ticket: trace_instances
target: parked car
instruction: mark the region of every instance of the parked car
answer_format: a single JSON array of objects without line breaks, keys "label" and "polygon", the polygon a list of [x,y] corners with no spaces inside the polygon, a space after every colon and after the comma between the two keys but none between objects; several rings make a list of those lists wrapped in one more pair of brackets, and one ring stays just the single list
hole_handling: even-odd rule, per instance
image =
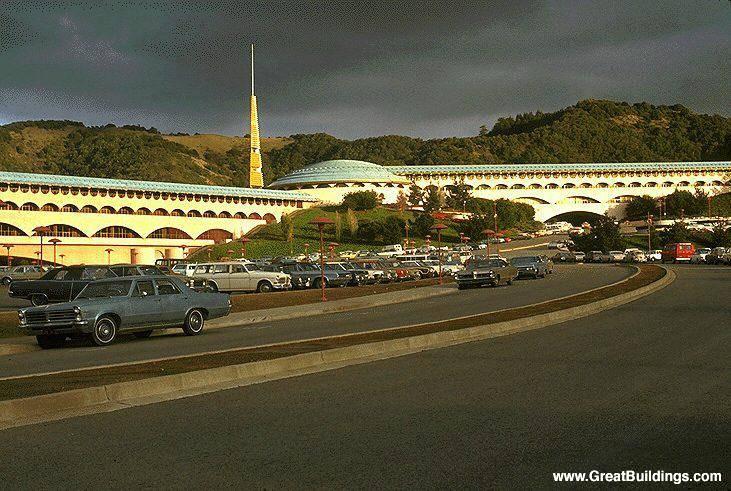
[{"label": "parked car", "polygon": [[122,278],[118,277],[90,282],[72,302],[20,309],[18,314],[21,328],[28,334],[35,335],[40,348],[60,347],[68,337],[89,337],[97,346],[106,346],[114,342],[119,333],[131,332],[140,338],[149,337],[154,329],[181,325],[185,335],[201,334],[206,320],[228,315],[232,306],[228,295],[212,292],[197,292],[190,289],[180,278],[168,276],[136,276]]},{"label": "parked car", "polygon": [[518,276],[518,271],[516,267],[509,264],[507,260],[500,258],[494,258],[474,257],[465,270],[460,272],[456,275],[456,279],[459,289],[462,289],[487,285],[496,286],[503,282],[508,285],[512,284],[513,280]]},{"label": "parked car", "polygon": [[94,265],[85,266],[66,266],[52,269],[38,279],[13,281],[8,288],[8,293],[10,297],[30,300],[33,305],[37,306],[57,302],[67,302],[76,297],[87,284],[93,281],[118,276],[108,266]]},{"label": "parked car", "polygon": [[601,251],[591,251],[586,255],[585,262],[598,263],[603,262],[604,253]]},{"label": "parked car", "polygon": [[701,248],[696,250],[690,258],[689,262],[695,264],[701,263],[705,263],[707,255],[711,252],[711,248]]},{"label": "parked car", "polygon": [[642,263],[647,262],[647,258],[644,252],[638,249],[632,249],[625,253],[625,257],[623,262],[632,263]]},{"label": "parked car", "polygon": [[410,272],[406,269],[395,266],[390,263],[379,258],[362,258],[354,260],[354,263],[365,269],[371,268],[377,268],[385,273],[391,281],[404,281],[410,279]]},{"label": "parked car", "polygon": [[695,251],[695,249],[692,243],[685,242],[683,243],[669,243],[663,248],[662,255],[662,262],[688,262]]},{"label": "parked car", "polygon": [[547,267],[548,263],[539,256],[520,256],[510,259],[510,264],[516,267],[518,274],[518,278],[523,278],[527,277],[532,278],[544,278],[548,273]]},{"label": "parked car", "polygon": [[359,269],[353,266],[350,268],[348,263],[336,262],[329,262],[325,264],[326,271],[332,271],[340,275],[344,273],[348,276],[348,281],[345,285],[352,286],[357,286],[364,284],[368,281],[368,272],[362,269]]},{"label": "parked car", "polygon": [[662,259],[662,250],[658,249],[654,249],[656,250],[650,250],[646,252],[646,257],[648,262],[654,262],[661,261]]},{"label": "parked car", "polygon": [[612,251],[608,251],[608,261],[605,262],[611,262],[615,263],[618,262],[622,262],[625,258],[625,254],[623,251],[616,250]]},{"label": "parked car", "polygon": [[586,255],[584,252],[580,251],[576,251],[572,253],[574,254],[575,262],[584,262],[586,257]]},{"label": "parked car", "polygon": [[199,263],[194,271],[193,278],[193,284],[197,286],[199,281],[204,280],[208,281],[208,286],[217,291],[224,292],[242,292],[253,291],[265,293],[275,290],[286,290],[291,288],[291,279],[289,275],[281,272],[266,271],[256,264],[249,262],[230,261],[217,263]]},{"label": "parked car", "polygon": [[438,266],[436,272],[435,269],[428,265],[422,264],[421,261],[415,260],[407,260],[405,261],[399,261],[399,265],[406,268],[411,269],[416,271],[416,279],[429,278],[434,277],[438,275]]},{"label": "parked car", "polygon": [[723,259],[725,254],[727,253],[726,248],[722,247],[715,247],[705,256],[705,260],[707,264],[721,264],[725,261]]},{"label": "parked car", "polygon": [[[292,279],[292,283],[295,288],[320,288],[322,283],[322,273],[319,263],[317,265],[307,262],[299,262],[295,263],[283,263],[278,266],[279,270],[290,275]],[[345,286],[351,278],[348,274],[341,275],[334,271],[326,268],[324,272],[325,287],[336,287]]]},{"label": "parked car", "polygon": [[46,271],[37,265],[19,265],[17,266],[13,266],[2,273],[2,284],[6,285],[10,285],[11,282],[18,280],[39,279]]},{"label": "parked car", "polygon": [[576,254],[571,252],[557,252],[552,258],[553,262],[572,263],[577,262]]},{"label": "parked car", "polygon": [[179,263],[174,265],[171,269],[172,272],[179,275],[189,277],[193,276],[193,271],[194,273],[197,263]]}]

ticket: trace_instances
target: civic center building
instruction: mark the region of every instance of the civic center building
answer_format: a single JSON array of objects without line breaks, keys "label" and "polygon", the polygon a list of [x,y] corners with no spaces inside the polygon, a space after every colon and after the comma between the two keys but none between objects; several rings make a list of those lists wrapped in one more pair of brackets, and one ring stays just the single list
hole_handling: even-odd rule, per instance
[{"label": "civic center building", "polygon": [[400,192],[408,194],[411,184],[424,189],[437,188],[446,192],[455,186],[465,184],[471,191],[473,196],[489,199],[504,199],[527,203],[535,207],[537,220],[544,221],[564,213],[580,211],[623,218],[626,205],[633,197],[647,195],[656,198],[668,195],[678,189],[693,192],[699,188],[711,196],[731,191],[731,162],[661,162],[639,163],[515,164],[398,166],[382,166],[368,162],[348,160],[333,160],[313,164],[293,172],[269,184],[272,189],[305,192],[323,202],[339,203],[345,194],[360,190],[372,190],[378,193],[386,203],[395,203]]}]

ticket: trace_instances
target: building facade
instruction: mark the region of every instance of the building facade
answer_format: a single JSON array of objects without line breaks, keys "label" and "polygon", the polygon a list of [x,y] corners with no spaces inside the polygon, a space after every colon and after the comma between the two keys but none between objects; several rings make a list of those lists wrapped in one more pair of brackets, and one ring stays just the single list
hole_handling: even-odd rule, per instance
[{"label": "building facade", "polygon": [[711,195],[729,192],[731,188],[731,162],[606,163],[554,164],[491,164],[487,165],[379,166],[368,162],[348,161],[328,161],[309,166],[294,172],[272,183],[270,187],[274,189],[302,191],[326,202],[336,202],[349,192],[372,189],[382,195],[385,203],[394,203],[399,192],[407,193],[411,184],[423,189],[436,188],[446,192],[452,187],[463,184],[472,190],[473,196],[489,199],[505,199],[531,204],[536,211],[536,220],[545,221],[564,213],[580,211],[622,218],[627,202],[636,196],[648,195],[655,198],[669,195],[677,189],[692,191],[700,189]]},{"label": "building facade", "polygon": [[282,215],[310,206],[318,200],[310,195],[298,192],[155,182],[0,172],[0,247],[3,256],[35,260],[40,259],[42,239],[44,262],[54,262],[54,246],[48,241],[56,238],[55,257],[56,264],[101,263],[130,263],[150,264],[160,258],[181,258],[194,248],[239,238],[258,225],[280,220]]}]

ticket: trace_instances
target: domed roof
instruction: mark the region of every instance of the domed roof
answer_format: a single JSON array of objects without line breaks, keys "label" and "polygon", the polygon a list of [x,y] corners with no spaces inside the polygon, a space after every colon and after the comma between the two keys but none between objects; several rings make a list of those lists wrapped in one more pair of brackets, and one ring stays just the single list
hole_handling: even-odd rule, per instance
[{"label": "domed roof", "polygon": [[296,186],[331,183],[383,183],[406,184],[411,182],[407,179],[389,172],[388,167],[368,162],[355,160],[329,160],[316,163],[294,171],[270,184],[269,187],[274,188],[292,187]]}]

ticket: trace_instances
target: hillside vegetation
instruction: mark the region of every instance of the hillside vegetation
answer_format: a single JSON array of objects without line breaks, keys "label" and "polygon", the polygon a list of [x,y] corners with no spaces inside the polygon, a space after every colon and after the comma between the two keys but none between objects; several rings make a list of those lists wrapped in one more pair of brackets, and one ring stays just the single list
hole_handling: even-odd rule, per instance
[{"label": "hillside vegetation", "polygon": [[[602,100],[585,100],[559,111],[548,113],[528,113],[498,120],[493,128],[481,127],[477,136],[426,140],[393,135],[345,141],[323,133],[262,140],[265,180],[269,182],[305,165],[323,160],[342,158],[366,160],[385,165],[472,164],[539,162],[602,162],[731,160],[731,117],[697,114],[681,105],[656,106],[645,103],[632,104]],[[248,138],[217,135],[162,135],[157,130],[133,126],[86,127],[81,123],[69,121],[29,121],[0,126],[0,170],[116,177],[225,185],[245,185],[248,181]]]}]

